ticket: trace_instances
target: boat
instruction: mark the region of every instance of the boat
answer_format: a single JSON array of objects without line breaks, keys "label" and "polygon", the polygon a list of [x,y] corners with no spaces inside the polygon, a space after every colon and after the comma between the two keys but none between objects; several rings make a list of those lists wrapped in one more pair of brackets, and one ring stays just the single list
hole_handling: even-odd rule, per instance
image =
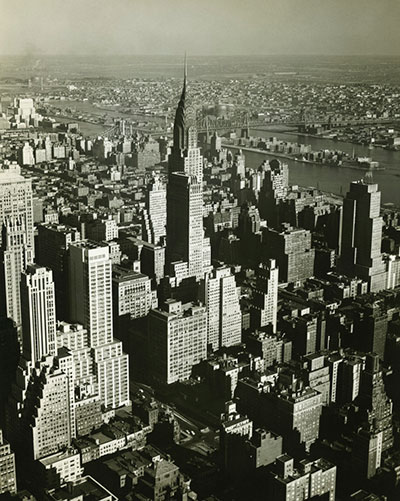
[{"label": "boat", "polygon": [[341,166],[345,168],[351,168],[359,170],[363,170],[367,171],[369,170],[380,171],[385,170],[385,167],[379,165],[379,162],[373,160],[369,157],[355,157],[357,158],[352,158],[348,160],[343,160]]}]

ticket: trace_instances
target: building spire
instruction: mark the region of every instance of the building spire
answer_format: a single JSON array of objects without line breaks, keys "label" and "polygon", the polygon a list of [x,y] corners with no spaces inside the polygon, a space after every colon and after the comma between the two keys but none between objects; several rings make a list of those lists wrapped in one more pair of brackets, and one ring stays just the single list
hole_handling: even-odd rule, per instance
[{"label": "building spire", "polygon": [[185,51],[184,62],[184,77],[182,93],[180,99],[176,112],[174,124],[174,147],[177,149],[183,149],[186,143],[185,138],[186,124],[185,126],[186,104],[186,96],[187,74],[187,57]]},{"label": "building spire", "polygon": [[187,78],[187,54],[185,50],[184,59],[184,85],[186,88]]}]

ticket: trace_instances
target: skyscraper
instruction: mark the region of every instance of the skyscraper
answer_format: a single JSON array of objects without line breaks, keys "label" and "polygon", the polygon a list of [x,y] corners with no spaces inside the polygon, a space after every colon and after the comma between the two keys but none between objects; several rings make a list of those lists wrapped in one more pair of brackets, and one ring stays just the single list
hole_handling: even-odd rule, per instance
[{"label": "skyscraper", "polygon": [[20,331],[21,325],[20,284],[21,273],[27,264],[34,261],[33,205],[31,181],[20,175],[20,167],[16,164],[7,164],[0,167],[0,224],[1,228],[0,237],[0,314],[13,319],[16,323],[21,343],[21,335]]},{"label": "skyscraper", "polygon": [[3,433],[0,428],[0,495],[5,493],[9,493],[14,494],[17,490],[16,476],[15,459],[15,454],[11,451],[10,446],[3,438]]},{"label": "skyscraper", "polygon": [[386,394],[382,371],[380,367],[379,355],[372,353],[367,353],[366,359],[365,370],[361,373],[360,391],[356,402],[360,409],[362,417],[365,421],[369,430],[375,433],[382,432],[382,452],[390,449],[393,445],[393,426],[392,422],[393,404]]},{"label": "skyscraper", "polygon": [[109,247],[105,244],[99,244],[88,241],[82,241],[70,245],[69,281],[70,293],[70,307],[71,320],[82,324],[88,330],[89,346],[92,350],[94,365],[94,372],[97,376],[102,404],[107,408],[115,408],[129,404],[129,390],[128,357],[122,350],[122,343],[113,339],[112,294],[111,260],[109,254]]},{"label": "skyscraper", "polygon": [[352,182],[349,191],[344,199],[343,210],[343,219],[339,266],[342,272],[349,275],[358,277],[368,282],[370,291],[376,292],[386,288],[386,278],[385,265],[382,259],[381,247],[383,219],[380,215],[381,194],[378,190],[378,185],[361,180]]},{"label": "skyscraper", "polygon": [[27,243],[28,236],[26,230],[24,217],[21,214],[14,217],[6,217],[3,222],[2,235],[2,242],[0,248],[0,312],[5,316],[14,320],[19,331],[21,326],[22,319],[21,314],[20,288],[21,274],[29,263],[33,262],[34,251]]},{"label": "skyscraper", "polygon": [[[34,250],[33,217],[33,205],[31,180],[25,178],[21,175],[20,167],[16,164],[7,164],[0,167],[0,224],[3,224],[6,218],[18,220],[18,215],[22,217],[26,233],[26,238],[27,246]],[[0,236],[0,244],[2,240],[2,236]]]},{"label": "skyscraper", "polygon": [[38,246],[36,260],[38,264],[50,268],[53,272],[53,278],[55,283],[56,301],[56,310],[58,318],[63,319],[68,318],[68,249],[70,244],[80,240],[80,233],[75,227],[53,223],[47,223],[38,226],[38,236],[37,240]]},{"label": "skyscraper", "polygon": [[70,264],[69,268],[70,280],[70,315],[72,321],[80,323],[89,331],[89,345],[93,348],[107,344],[112,342],[112,301],[111,278],[111,261],[109,257],[109,247],[105,244],[87,241],[74,243],[70,247]]},{"label": "skyscraper", "polygon": [[171,299],[164,304],[164,309],[151,310],[149,317],[149,345],[152,356],[153,377],[156,382],[163,384],[170,384],[189,379],[192,367],[207,357],[207,313],[205,307],[188,303],[184,305],[180,302]]},{"label": "skyscraper", "polygon": [[271,259],[267,264],[263,264],[256,270],[256,284],[253,293],[253,301],[251,311],[251,319],[252,327],[255,328],[264,327],[268,325],[272,325],[272,333],[276,332],[277,324],[278,294],[279,271],[275,260]]},{"label": "skyscraper", "polygon": [[26,359],[30,360],[34,363],[41,360],[45,355],[56,355],[56,323],[55,300],[55,292],[52,271],[37,265],[28,265],[26,271],[22,274],[21,287],[22,323],[23,327],[23,352]]},{"label": "skyscraper", "polygon": [[202,184],[203,178],[203,158],[197,145],[197,134],[195,108],[187,102],[187,73],[186,60],[185,58],[184,79],[183,88],[176,112],[175,117],[173,135],[173,145],[171,149],[171,154],[169,158],[169,173],[182,172],[190,176],[194,176],[199,184]]},{"label": "skyscraper", "polygon": [[147,186],[146,195],[146,207],[143,213],[142,235],[143,239],[155,245],[159,244],[161,239],[166,236],[166,187],[160,180],[158,176],[155,176]]},{"label": "skyscraper", "polygon": [[311,237],[311,232],[305,229],[292,227],[288,224],[282,224],[281,231],[267,228],[263,232],[264,253],[265,257],[276,259],[279,269],[279,278],[280,282],[295,283],[303,282],[314,275],[314,269],[315,249],[312,248]]},{"label": "skyscraper", "polygon": [[203,229],[203,192],[202,188],[203,176],[203,158],[197,145],[197,133],[194,109],[186,103],[186,63],[183,89],[176,112],[174,126],[173,145],[169,159],[169,173],[167,191],[167,240],[166,259],[169,273],[174,262],[180,262],[187,263],[185,272],[180,271],[184,278],[191,277],[202,278],[206,267],[210,265],[211,254],[209,240],[204,238]]},{"label": "skyscraper", "polygon": [[59,368],[57,358],[49,356],[34,364],[30,361],[22,360],[17,372],[16,382],[11,393],[7,409],[7,428],[10,438],[16,446],[18,451],[24,456],[35,460],[57,452],[71,444],[70,400],[69,383],[68,375]]},{"label": "skyscraper", "polygon": [[226,347],[241,343],[241,314],[238,291],[235,278],[228,266],[224,266],[215,269],[202,280],[200,288],[200,300],[206,305],[208,322],[207,327],[207,343],[215,351],[224,346]]},{"label": "skyscraper", "polygon": [[288,165],[277,160],[274,159],[269,162],[265,162],[258,170],[262,169],[264,173],[263,183],[259,195],[258,204],[261,217],[266,220],[269,226],[274,228],[278,228],[280,223],[279,205],[281,200],[284,200],[287,194],[288,188]]}]

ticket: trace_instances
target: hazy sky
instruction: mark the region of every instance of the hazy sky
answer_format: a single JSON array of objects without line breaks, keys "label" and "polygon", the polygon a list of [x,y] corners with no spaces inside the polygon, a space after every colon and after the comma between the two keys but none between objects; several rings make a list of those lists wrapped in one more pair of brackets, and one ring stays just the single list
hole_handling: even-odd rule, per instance
[{"label": "hazy sky", "polygon": [[181,54],[185,49],[192,55],[276,54],[400,54],[400,0],[0,0],[0,54]]}]

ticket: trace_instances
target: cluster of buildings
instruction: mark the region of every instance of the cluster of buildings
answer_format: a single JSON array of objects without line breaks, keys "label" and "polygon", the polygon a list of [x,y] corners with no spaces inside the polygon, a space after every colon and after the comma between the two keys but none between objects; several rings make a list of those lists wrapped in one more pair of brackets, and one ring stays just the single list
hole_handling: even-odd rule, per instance
[{"label": "cluster of buildings", "polygon": [[0,172],[0,318],[1,424],[6,442],[0,433],[0,490],[21,498],[60,499],[212,500],[269,498],[278,501],[360,499],[360,495],[397,496],[399,492],[398,432],[394,424],[394,409],[400,398],[396,382],[400,369],[400,217],[396,211],[381,213],[380,191],[370,177],[352,183],[342,202],[314,189],[288,185],[288,166],[274,159],[255,170],[247,168],[242,151],[234,155],[222,147],[221,138],[214,134],[202,155],[193,104],[188,98],[186,76],[175,116],[172,143],[164,138],[122,134],[119,138],[89,140],[73,133],[1,137],[3,162]]}]

